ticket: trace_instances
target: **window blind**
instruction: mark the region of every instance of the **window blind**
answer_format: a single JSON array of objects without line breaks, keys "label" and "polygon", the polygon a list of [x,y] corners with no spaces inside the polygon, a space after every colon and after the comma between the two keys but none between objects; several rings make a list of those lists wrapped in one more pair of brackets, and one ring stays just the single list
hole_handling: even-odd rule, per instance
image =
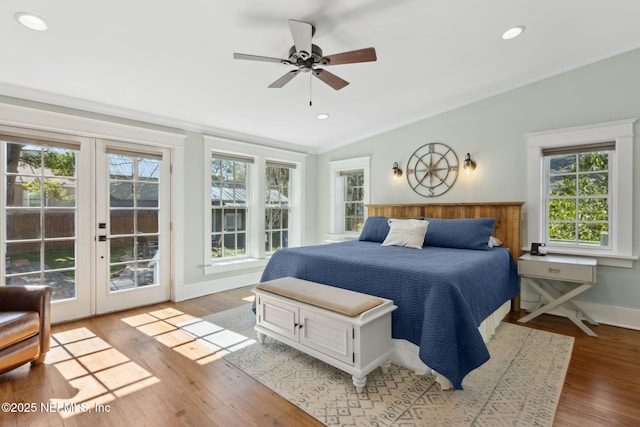
[{"label": "window blind", "polygon": [[254,159],[252,157],[230,154],[226,153],[212,152],[212,157],[222,160],[241,162],[245,163],[252,164],[254,163]]},{"label": "window blind", "polygon": [[151,159],[160,161],[164,160],[162,154],[149,152],[139,151],[141,150],[130,151],[125,149],[117,148],[107,148],[106,151],[107,154],[118,155],[132,157],[143,157],[146,159]]},{"label": "window blind", "polygon": [[296,169],[297,164],[283,162],[271,161],[267,161],[266,164],[267,167],[280,168]]},{"label": "window blind", "polygon": [[357,175],[365,173],[362,171],[364,170],[352,170],[350,171],[341,171],[340,174],[341,177],[345,177]]},{"label": "window blind", "polygon": [[30,137],[26,137],[14,135],[0,134],[0,140],[19,144],[28,145],[34,145],[55,148],[71,150],[80,150],[80,143],[71,141],[51,139],[42,139]]},{"label": "window blind", "polygon": [[546,148],[541,149],[544,156],[556,155],[581,153],[603,151],[611,151],[615,150],[615,141],[606,142],[589,144],[584,144],[564,147]]}]

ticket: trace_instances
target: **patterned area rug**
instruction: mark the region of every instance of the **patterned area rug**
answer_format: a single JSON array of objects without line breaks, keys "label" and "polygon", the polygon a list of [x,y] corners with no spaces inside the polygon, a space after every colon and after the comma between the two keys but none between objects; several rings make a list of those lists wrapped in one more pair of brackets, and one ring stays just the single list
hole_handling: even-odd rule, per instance
[{"label": "patterned area rug", "polygon": [[246,341],[230,349],[224,358],[254,378],[328,426],[519,426],[551,426],[569,362],[574,338],[502,322],[488,346],[492,359],[468,375],[463,382],[464,390],[442,391],[432,377],[415,375],[413,371],[393,364],[386,374],[379,368],[367,376],[367,384],[363,393],[357,393],[348,374],[270,338],[262,345],[255,340],[254,317],[249,305],[205,317],[207,321],[247,337]]}]

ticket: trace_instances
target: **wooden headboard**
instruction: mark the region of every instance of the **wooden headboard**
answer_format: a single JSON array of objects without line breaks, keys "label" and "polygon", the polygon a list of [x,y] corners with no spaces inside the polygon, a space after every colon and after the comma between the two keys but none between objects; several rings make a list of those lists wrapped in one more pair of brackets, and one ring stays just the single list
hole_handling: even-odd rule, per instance
[{"label": "wooden headboard", "polygon": [[521,255],[521,209],[524,202],[483,202],[481,203],[440,203],[418,204],[371,204],[367,205],[369,216],[383,216],[392,218],[421,217],[426,217],[447,219],[460,218],[495,218],[496,222],[493,235],[502,241],[504,246],[508,248],[516,261]]}]

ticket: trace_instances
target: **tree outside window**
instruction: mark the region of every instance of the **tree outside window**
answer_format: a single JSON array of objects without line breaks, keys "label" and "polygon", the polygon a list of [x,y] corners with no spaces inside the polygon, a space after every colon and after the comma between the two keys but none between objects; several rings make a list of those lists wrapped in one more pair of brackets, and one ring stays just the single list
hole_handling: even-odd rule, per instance
[{"label": "tree outside window", "polygon": [[545,161],[548,179],[547,184],[547,234],[549,243],[581,245],[609,246],[608,233],[610,228],[609,205],[610,207],[609,163],[610,151],[592,151],[584,150],[573,153],[545,155]]},{"label": "tree outside window", "polygon": [[281,248],[289,247],[290,216],[291,174],[291,169],[288,167],[277,166],[267,163],[266,171],[265,218],[265,253],[272,253]]},{"label": "tree outside window", "polygon": [[343,181],[344,221],[344,232],[360,232],[363,227],[365,219],[364,212],[364,172],[361,170],[343,173]]}]

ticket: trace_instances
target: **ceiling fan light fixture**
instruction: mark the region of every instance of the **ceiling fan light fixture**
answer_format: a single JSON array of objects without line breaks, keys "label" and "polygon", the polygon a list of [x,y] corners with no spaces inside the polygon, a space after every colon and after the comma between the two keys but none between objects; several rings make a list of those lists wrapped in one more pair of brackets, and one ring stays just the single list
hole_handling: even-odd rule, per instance
[{"label": "ceiling fan light fixture", "polygon": [[325,120],[329,118],[331,116],[327,113],[321,113],[317,115],[317,118],[320,120]]},{"label": "ceiling fan light fixture", "polygon": [[502,38],[505,40],[510,40],[515,38],[519,36],[523,33],[525,29],[525,25],[519,25],[510,28],[503,33]]},{"label": "ceiling fan light fixture", "polygon": [[30,29],[36,31],[46,31],[48,28],[46,21],[42,18],[38,16],[31,13],[25,12],[18,12],[14,14],[15,19],[21,24]]},{"label": "ceiling fan light fixture", "polygon": [[372,47],[323,56],[323,50],[311,42],[316,28],[310,23],[289,19],[289,25],[294,44],[289,50],[288,58],[277,58],[239,53],[232,54],[235,59],[269,62],[276,62],[298,68],[287,73],[271,84],[268,88],[282,88],[299,73],[309,73],[335,90],[339,90],[347,86],[349,82],[328,71],[321,68],[315,68],[319,65],[326,66],[377,61],[376,49]]}]

